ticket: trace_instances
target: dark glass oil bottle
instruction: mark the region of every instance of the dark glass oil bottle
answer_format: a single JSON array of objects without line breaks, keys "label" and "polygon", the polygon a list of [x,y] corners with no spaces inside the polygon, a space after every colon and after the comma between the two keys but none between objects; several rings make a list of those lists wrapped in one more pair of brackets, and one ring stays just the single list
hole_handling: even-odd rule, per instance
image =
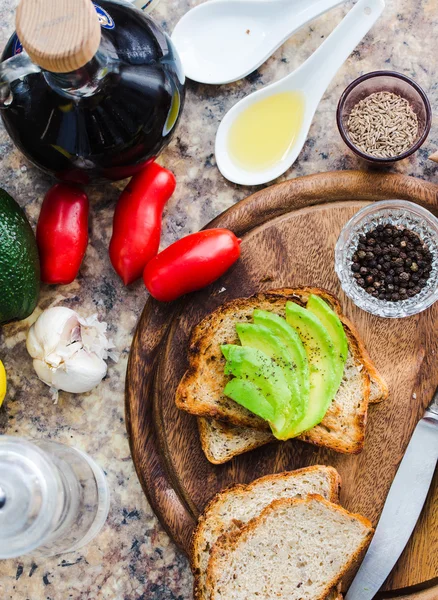
[{"label": "dark glass oil bottle", "polygon": [[[63,74],[38,70],[10,83],[9,94],[0,113],[9,134],[19,149],[38,167],[62,180],[84,183],[121,179],[133,175],[159,154],[171,139],[182,110],[184,101],[184,75],[170,38],[148,17],[128,4],[114,0],[99,0],[95,7],[101,26],[101,40],[98,52],[85,66],[75,71]],[[2,57],[3,61],[24,51],[15,33],[7,44]]]}]

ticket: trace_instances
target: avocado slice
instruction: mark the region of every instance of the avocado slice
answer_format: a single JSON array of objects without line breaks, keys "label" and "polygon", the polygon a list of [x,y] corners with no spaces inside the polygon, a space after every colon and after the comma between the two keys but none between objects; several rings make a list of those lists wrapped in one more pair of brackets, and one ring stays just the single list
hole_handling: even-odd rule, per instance
[{"label": "avocado slice", "polygon": [[[250,323],[237,323],[236,328],[242,346],[255,348],[263,352],[273,360],[282,368],[291,394],[291,399],[289,405],[285,411],[286,427],[289,428],[293,421],[300,420],[304,415],[304,406],[300,396],[300,391],[298,381],[297,371],[287,348],[278,337],[274,335],[270,329],[262,325],[258,325]],[[276,436],[281,439],[282,431],[276,431]]]},{"label": "avocado slice", "polygon": [[269,422],[273,422],[275,418],[275,411],[273,407],[266,399],[256,385],[247,379],[233,378],[227,384],[224,390],[224,394],[250,411]]},{"label": "avocado slice", "polygon": [[286,422],[286,417],[291,401],[291,394],[282,368],[266,354],[258,349],[234,345],[224,345],[220,347],[227,361],[224,371],[225,375],[233,375],[238,378],[249,381],[255,385],[260,391],[267,401],[274,408],[275,417],[271,424],[273,431],[281,431]]},{"label": "avocado slice", "polygon": [[[255,348],[262,351],[278,364],[282,368],[292,396],[292,413],[296,412],[293,405],[300,402],[300,394],[296,369],[288,349],[276,335],[268,328],[264,326],[250,323],[237,323],[236,330],[242,346]],[[303,416],[304,412],[301,408],[297,407],[300,414],[299,419]]]},{"label": "avocado slice", "polygon": [[263,325],[271,330],[282,342],[287,348],[290,354],[296,369],[301,399],[303,403],[304,412],[306,411],[308,403],[310,385],[309,382],[309,367],[305,349],[300,337],[296,330],[288,324],[286,320],[277,314],[267,311],[256,309],[253,313],[254,324]]},{"label": "avocado slice", "polygon": [[292,425],[288,433],[288,437],[294,437],[318,424],[323,418],[337,390],[337,366],[334,347],[328,331],[314,314],[308,310],[293,302],[287,302],[286,307],[286,319],[289,324],[296,329],[304,345],[309,363],[309,379],[310,383],[309,404],[305,415],[301,421]]},{"label": "avocado slice", "polygon": [[319,319],[328,332],[334,345],[337,370],[338,388],[341,383],[348,354],[348,340],[343,326],[338,316],[324,300],[318,296],[314,295],[310,295],[306,307],[310,311]]}]

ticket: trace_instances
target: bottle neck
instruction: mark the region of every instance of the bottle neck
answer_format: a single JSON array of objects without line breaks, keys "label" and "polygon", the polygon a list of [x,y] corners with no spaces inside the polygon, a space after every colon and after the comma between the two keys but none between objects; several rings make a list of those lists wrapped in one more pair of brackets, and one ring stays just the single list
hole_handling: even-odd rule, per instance
[{"label": "bottle neck", "polygon": [[92,96],[101,88],[105,80],[110,73],[117,72],[118,68],[117,56],[114,47],[107,41],[103,37],[98,51],[95,55],[87,64],[80,68],[69,73],[56,73],[43,71],[44,76],[48,84],[61,95],[72,98],[80,98]]}]

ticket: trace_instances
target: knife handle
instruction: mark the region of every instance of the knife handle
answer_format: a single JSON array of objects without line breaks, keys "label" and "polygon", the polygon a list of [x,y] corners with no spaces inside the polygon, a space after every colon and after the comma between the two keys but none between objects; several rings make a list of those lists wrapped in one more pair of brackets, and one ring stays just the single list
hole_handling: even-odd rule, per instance
[{"label": "knife handle", "polygon": [[426,410],[425,417],[426,418],[432,419],[438,423],[438,388],[437,388],[429,405]]}]

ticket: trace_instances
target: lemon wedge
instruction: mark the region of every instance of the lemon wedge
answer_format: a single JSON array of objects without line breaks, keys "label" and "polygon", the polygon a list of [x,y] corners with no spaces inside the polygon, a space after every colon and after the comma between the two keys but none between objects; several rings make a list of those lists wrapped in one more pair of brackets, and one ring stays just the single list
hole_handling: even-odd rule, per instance
[{"label": "lemon wedge", "polygon": [[6,394],[7,387],[6,372],[3,364],[0,360],[0,406],[2,405],[4,398]]}]

